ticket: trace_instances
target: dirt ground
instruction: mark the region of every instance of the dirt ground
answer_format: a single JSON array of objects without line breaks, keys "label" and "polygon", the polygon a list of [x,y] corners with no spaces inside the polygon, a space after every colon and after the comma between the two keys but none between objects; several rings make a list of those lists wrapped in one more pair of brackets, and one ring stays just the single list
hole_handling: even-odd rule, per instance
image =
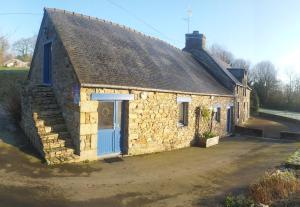
[{"label": "dirt ground", "polygon": [[264,130],[264,137],[277,138],[281,137],[280,136],[280,131],[287,131],[296,132],[300,133],[300,126],[298,123],[294,123],[291,121],[286,121],[278,119],[274,119],[263,117],[255,116],[257,117],[251,117],[244,125],[244,126],[257,129],[260,129]]},{"label": "dirt ground", "polygon": [[264,171],[279,165],[284,161],[289,154],[296,150],[298,144],[293,142],[283,142],[279,140],[259,139],[240,137],[224,138],[220,144],[208,149],[193,147],[174,151],[141,156],[127,157],[114,162],[99,161],[87,163],[81,163],[50,167],[43,164],[34,151],[26,141],[24,136],[20,130],[16,128],[2,111],[0,115],[0,206],[8,207],[13,206],[28,207],[41,206],[45,207],[62,206],[78,207],[101,206],[109,207],[122,206],[128,207],[141,206],[219,206],[220,201],[230,192],[237,192],[244,191],[246,186],[262,175]]}]

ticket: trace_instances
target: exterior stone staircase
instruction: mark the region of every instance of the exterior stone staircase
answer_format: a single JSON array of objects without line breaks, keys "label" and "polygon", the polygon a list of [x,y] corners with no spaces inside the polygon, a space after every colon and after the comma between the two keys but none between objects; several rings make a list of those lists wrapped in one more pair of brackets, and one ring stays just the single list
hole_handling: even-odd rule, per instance
[{"label": "exterior stone staircase", "polygon": [[72,140],[65,124],[65,122],[58,104],[57,105],[56,99],[51,87],[42,85],[40,86],[35,86],[31,91],[31,99],[30,103],[34,121],[37,133],[40,138],[42,150],[44,157],[48,164],[57,164],[69,162],[74,162],[79,159],[79,156],[74,154],[74,148]]}]

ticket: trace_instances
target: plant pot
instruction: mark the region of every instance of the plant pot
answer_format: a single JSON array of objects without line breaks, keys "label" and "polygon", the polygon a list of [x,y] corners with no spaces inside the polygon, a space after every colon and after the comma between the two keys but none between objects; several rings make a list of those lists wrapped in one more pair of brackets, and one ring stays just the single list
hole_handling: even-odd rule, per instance
[{"label": "plant pot", "polygon": [[202,137],[201,142],[201,146],[205,147],[206,148],[210,147],[214,145],[217,145],[219,142],[219,136],[215,136],[217,137],[207,138],[209,139],[203,139]]}]

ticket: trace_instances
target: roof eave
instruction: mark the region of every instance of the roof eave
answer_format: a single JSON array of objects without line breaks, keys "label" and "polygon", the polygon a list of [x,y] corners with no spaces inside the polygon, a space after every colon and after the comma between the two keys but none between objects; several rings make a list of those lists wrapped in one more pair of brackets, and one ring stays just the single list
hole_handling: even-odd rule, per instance
[{"label": "roof eave", "polygon": [[90,88],[110,88],[114,89],[133,90],[147,91],[156,92],[171,93],[186,94],[193,95],[210,96],[229,97],[234,97],[234,95],[228,94],[223,94],[205,93],[192,92],[182,91],[168,90],[164,89],[146,88],[141,87],[125,86],[110,85],[102,84],[83,83],[80,84],[81,87]]}]

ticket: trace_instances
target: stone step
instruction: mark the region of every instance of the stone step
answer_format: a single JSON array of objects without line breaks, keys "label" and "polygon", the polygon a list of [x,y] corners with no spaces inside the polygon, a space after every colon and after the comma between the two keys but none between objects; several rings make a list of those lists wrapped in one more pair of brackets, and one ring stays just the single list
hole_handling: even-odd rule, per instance
[{"label": "stone step", "polygon": [[40,104],[35,104],[33,107],[38,110],[40,111],[51,110],[59,110],[59,106],[56,104],[42,104],[38,105]]},{"label": "stone step", "polygon": [[31,94],[38,96],[39,96],[52,95],[50,96],[54,95],[54,92],[52,90],[36,90],[31,92],[34,92]]},{"label": "stone step", "polygon": [[38,114],[39,117],[47,117],[61,114],[61,111],[59,110],[48,110],[44,111],[39,111]]},{"label": "stone step", "polygon": [[34,88],[33,87],[32,92],[52,92],[52,88],[50,87],[40,87],[38,86]]},{"label": "stone step", "polygon": [[51,87],[47,86],[49,87],[42,86],[38,87],[40,86],[35,86],[37,87],[32,88],[32,91],[52,91],[52,87]]},{"label": "stone step", "polygon": [[64,123],[60,124],[55,124],[48,126],[45,127],[50,127],[51,129],[51,131],[56,132],[58,132],[67,131],[66,127]]},{"label": "stone step", "polygon": [[32,94],[32,96],[34,99],[39,98],[44,98],[42,99],[47,98],[55,98],[54,94],[52,93],[47,93],[43,92],[45,93],[36,93]]},{"label": "stone step", "polygon": [[52,165],[56,164],[69,163],[76,162],[76,159],[77,161],[80,157],[77,155],[74,154],[67,157],[63,156],[52,157],[47,160],[47,163]]},{"label": "stone step", "polygon": [[40,136],[42,141],[44,142],[46,140],[57,140],[59,136],[59,134],[57,133],[46,133],[48,134],[44,134]]},{"label": "stone step", "polygon": [[37,98],[34,98],[33,103],[35,105],[46,105],[53,104],[57,104],[57,103],[55,98],[45,97],[41,97]]},{"label": "stone step", "polygon": [[64,124],[64,119],[60,116],[56,117],[51,117],[43,119],[38,119],[36,120],[36,124],[37,128],[39,126],[50,126],[55,125]]},{"label": "stone step", "polygon": [[57,148],[52,148],[48,150],[45,150],[46,156],[46,158],[57,157],[62,156],[66,156],[66,157],[70,155],[74,154],[74,149],[69,148],[65,147],[55,147]]},{"label": "stone step", "polygon": [[48,150],[49,151],[54,148],[60,148],[64,147],[69,148],[73,148],[73,146],[71,142],[72,141],[68,139],[68,141],[60,139],[59,139],[54,142],[49,141],[47,142],[43,142],[44,150]]},{"label": "stone step", "polygon": [[37,128],[38,130],[39,135],[42,136],[50,134],[58,134],[59,136],[59,138],[69,138],[70,136],[66,128],[67,127],[61,128],[56,129],[58,130],[54,130],[50,127],[46,126],[47,127],[39,127]]},{"label": "stone step", "polygon": [[43,142],[44,150],[49,150],[53,148],[64,147],[66,146],[66,142],[65,140],[57,139],[57,140],[53,142],[51,141]]}]

